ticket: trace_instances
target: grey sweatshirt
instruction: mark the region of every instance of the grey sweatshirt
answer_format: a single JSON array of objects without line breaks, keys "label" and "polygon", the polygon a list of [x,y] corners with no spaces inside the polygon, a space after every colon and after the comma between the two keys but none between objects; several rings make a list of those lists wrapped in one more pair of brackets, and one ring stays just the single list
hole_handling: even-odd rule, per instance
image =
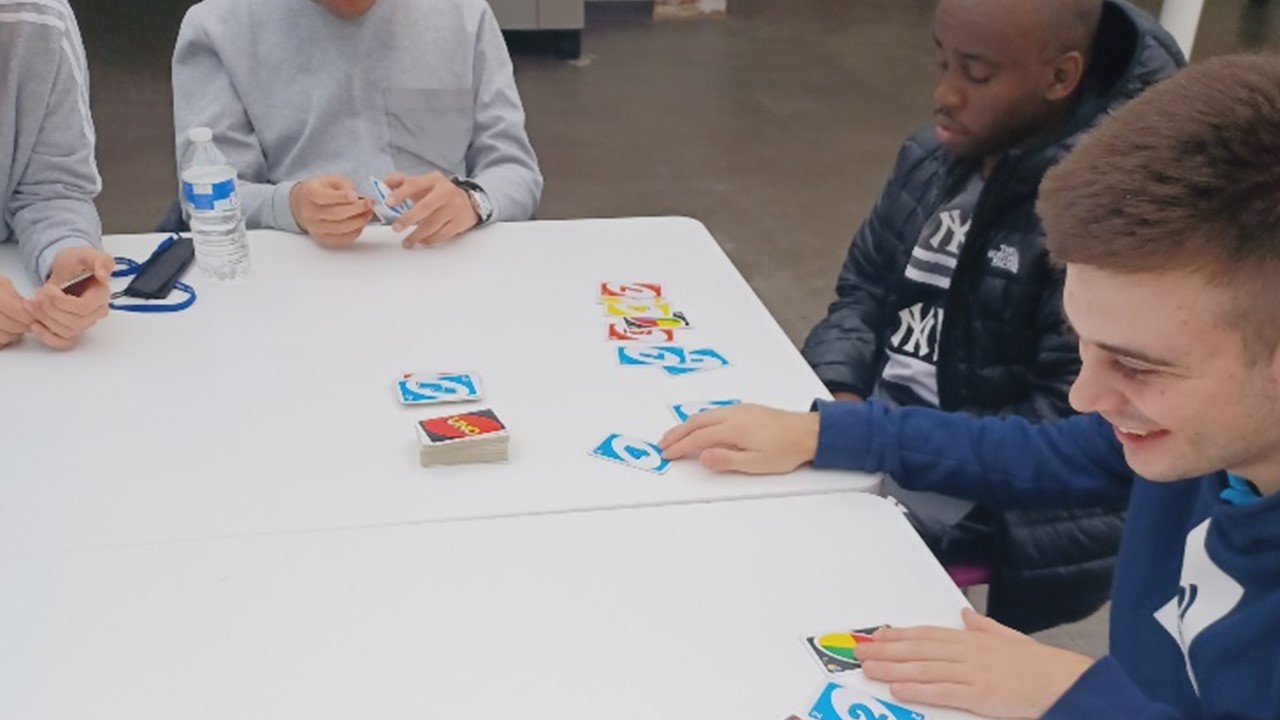
[{"label": "grey sweatshirt", "polygon": [[71,246],[101,246],[101,224],[93,201],[102,187],[94,159],[95,134],[89,110],[88,69],[78,27],[66,0],[0,0],[0,242],[17,240],[30,281],[39,286],[47,279],[56,253]]},{"label": "grey sweatshirt", "polygon": [[531,218],[541,195],[542,178],[524,127],[524,115],[504,40],[485,0],[379,0],[364,16],[342,20],[311,0],[204,0],[189,10],[182,24],[173,60],[174,111],[179,165],[188,147],[186,133],[192,126],[211,126],[216,144],[236,168],[247,226],[299,231],[287,201],[295,182],[319,175],[341,175],[353,181],[365,197],[376,197],[368,177],[382,178],[394,170],[414,175],[435,171],[476,181],[494,204],[494,220],[522,220]]}]

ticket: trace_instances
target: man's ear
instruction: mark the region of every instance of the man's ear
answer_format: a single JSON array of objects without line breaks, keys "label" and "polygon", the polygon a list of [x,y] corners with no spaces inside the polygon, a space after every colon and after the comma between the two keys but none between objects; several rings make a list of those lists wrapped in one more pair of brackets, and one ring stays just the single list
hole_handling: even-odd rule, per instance
[{"label": "man's ear", "polygon": [[1084,57],[1077,50],[1065,54],[1055,60],[1051,69],[1050,83],[1045,93],[1045,99],[1051,102],[1057,102],[1069,98],[1078,88],[1082,80],[1085,67]]}]

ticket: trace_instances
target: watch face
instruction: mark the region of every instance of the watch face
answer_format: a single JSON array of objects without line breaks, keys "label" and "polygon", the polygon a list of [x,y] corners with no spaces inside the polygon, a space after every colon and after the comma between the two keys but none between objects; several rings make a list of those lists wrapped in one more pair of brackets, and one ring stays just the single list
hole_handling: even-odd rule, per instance
[{"label": "watch face", "polygon": [[492,206],[483,190],[473,189],[468,191],[468,194],[474,209],[479,217],[481,223],[487,222],[492,217]]}]

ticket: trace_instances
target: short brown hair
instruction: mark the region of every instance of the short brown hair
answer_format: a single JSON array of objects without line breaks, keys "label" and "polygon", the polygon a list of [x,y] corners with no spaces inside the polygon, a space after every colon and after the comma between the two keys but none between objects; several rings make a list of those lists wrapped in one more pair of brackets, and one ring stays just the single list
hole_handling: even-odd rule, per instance
[{"label": "short brown hair", "polygon": [[1271,357],[1280,343],[1280,56],[1239,55],[1218,58],[1186,69],[1120,109],[1086,137],[1072,153],[1043,179],[1038,206],[1050,251],[1058,261],[1125,273],[1195,270],[1235,293],[1230,321],[1241,331],[1251,355]]}]

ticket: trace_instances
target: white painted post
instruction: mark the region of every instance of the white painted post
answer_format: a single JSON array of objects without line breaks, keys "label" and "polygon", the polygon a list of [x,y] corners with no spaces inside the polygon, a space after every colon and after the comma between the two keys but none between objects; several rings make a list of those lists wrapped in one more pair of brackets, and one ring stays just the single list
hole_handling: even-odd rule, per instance
[{"label": "white painted post", "polygon": [[1164,0],[1162,7],[1160,19],[1162,26],[1172,34],[1189,59],[1191,55],[1199,22],[1202,15],[1205,0]]}]

